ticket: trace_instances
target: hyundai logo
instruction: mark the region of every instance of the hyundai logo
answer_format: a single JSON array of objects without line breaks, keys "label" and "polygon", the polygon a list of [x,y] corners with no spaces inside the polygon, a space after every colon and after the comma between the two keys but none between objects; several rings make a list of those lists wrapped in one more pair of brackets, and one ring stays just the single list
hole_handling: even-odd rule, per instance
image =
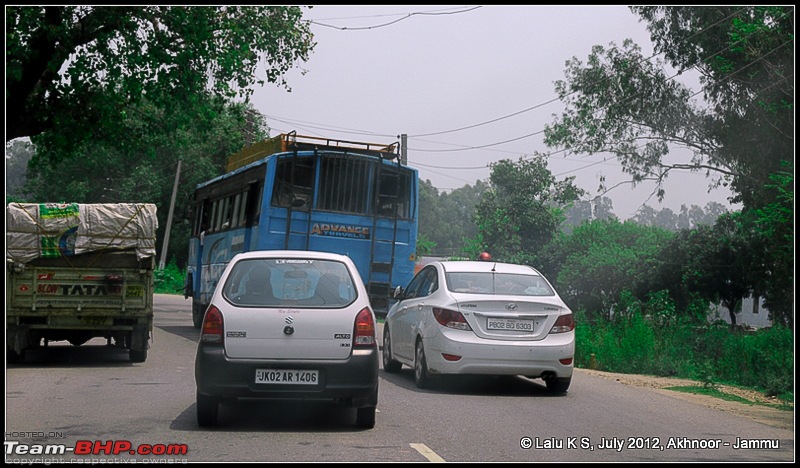
[{"label": "hyundai logo", "polygon": [[506,309],[508,310],[512,310],[512,311],[517,309],[517,304],[513,303],[510,303],[506,305]]}]

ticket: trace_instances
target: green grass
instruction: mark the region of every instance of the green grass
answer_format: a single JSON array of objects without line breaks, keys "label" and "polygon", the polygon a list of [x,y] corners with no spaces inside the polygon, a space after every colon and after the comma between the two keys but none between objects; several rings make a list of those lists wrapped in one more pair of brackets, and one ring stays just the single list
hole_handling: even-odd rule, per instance
[{"label": "green grass", "polygon": [[694,394],[705,395],[724,400],[736,402],[751,405],[765,406],[782,410],[792,411],[794,409],[788,403],[772,404],[749,400],[742,397],[724,392],[716,388],[708,386],[696,385],[698,386],[681,386],[665,387],[665,389],[675,391]]}]

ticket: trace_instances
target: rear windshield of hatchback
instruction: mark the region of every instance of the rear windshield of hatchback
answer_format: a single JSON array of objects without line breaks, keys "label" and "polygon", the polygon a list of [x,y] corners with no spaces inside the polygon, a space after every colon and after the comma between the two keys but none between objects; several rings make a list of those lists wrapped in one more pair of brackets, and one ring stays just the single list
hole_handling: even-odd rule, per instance
[{"label": "rear windshield of hatchback", "polygon": [[351,304],[357,296],[357,290],[353,279],[344,263],[331,260],[309,259],[275,258],[270,259],[245,259],[234,264],[223,287],[223,297],[235,306],[302,307],[340,308]]}]

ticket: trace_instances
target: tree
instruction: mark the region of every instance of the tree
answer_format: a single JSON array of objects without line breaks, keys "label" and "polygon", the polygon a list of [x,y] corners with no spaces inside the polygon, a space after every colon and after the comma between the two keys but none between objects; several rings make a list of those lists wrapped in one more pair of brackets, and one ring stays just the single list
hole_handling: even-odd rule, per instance
[{"label": "tree", "polygon": [[[151,6],[6,6],[6,141],[20,137],[31,137],[35,144],[46,144],[51,150],[51,156],[60,161],[91,141],[98,132],[126,141],[130,138],[123,129],[128,110],[143,100],[163,113],[164,123],[180,126],[183,113],[171,114],[179,102],[182,109],[204,102],[208,93],[230,99],[241,97],[248,100],[254,84],[274,83],[288,87],[282,76],[299,61],[306,61],[314,46],[308,23],[303,21],[300,6],[227,6],[217,7]],[[196,112],[213,110],[199,105]]]},{"label": "tree", "polygon": [[529,159],[521,158],[517,161],[502,160],[491,165],[490,186],[477,206],[475,219],[483,242],[482,250],[487,250],[498,260],[538,265],[540,251],[555,235],[564,219],[564,211],[569,205],[579,199],[584,192],[573,184],[574,176],[558,182],[548,169],[546,156],[538,153]]},{"label": "tree", "polygon": [[7,202],[12,201],[17,201],[25,197],[23,186],[28,163],[34,154],[34,150],[30,141],[22,139],[18,139],[6,145],[6,192]]},{"label": "tree", "polygon": [[655,7],[634,7],[630,9],[647,21],[656,52],[663,53],[672,66],[680,71],[696,68],[700,71],[704,94],[709,106],[706,119],[700,121],[697,133],[712,151],[708,153],[712,164],[722,163],[734,169],[732,188],[746,208],[758,208],[772,201],[777,193],[768,187],[771,174],[782,170],[783,160],[793,165],[794,145],[794,5],[781,6]]},{"label": "tree", "polygon": [[[793,256],[793,210],[782,200],[793,197],[793,185],[774,184],[774,180],[794,171],[794,6],[723,6],[701,7],[646,6],[630,8],[647,22],[657,56],[661,53],[679,74],[692,68],[700,72],[703,100],[692,101],[697,94],[675,81],[660,61],[642,55],[640,47],[626,40],[621,47],[594,47],[586,64],[574,58],[567,64],[566,79],[555,86],[567,108],[545,131],[545,140],[549,146],[562,146],[575,153],[611,152],[617,155],[634,184],[650,178],[658,182],[658,198],[664,197],[661,182],[674,170],[701,170],[713,175],[711,189],[716,184],[731,184],[733,202],[741,202],[743,207],[738,230],[721,223],[716,234],[730,237],[731,245],[711,243],[721,249],[717,255],[735,252],[739,256],[728,263],[749,266],[748,274],[772,284],[759,286],[762,291],[770,290],[783,315],[793,296],[793,270],[787,269],[787,257]],[[702,289],[716,291],[720,297],[733,297],[739,279],[716,275],[724,284],[710,285],[703,280]],[[751,219],[770,220],[772,237],[756,236]],[[675,162],[672,147],[684,147],[692,156],[690,160]],[[790,209],[792,216],[784,216],[784,209]],[[785,224],[779,228],[773,224],[776,220]],[[778,270],[789,278],[778,278]],[[756,287],[752,279],[746,287]]]},{"label": "tree", "polygon": [[[187,263],[188,225],[184,224],[198,183],[224,173],[225,162],[228,156],[240,150],[248,138],[264,139],[264,120],[258,120],[251,107],[243,104],[226,104],[223,98],[207,96],[202,106],[215,112],[195,112],[196,104],[171,110],[172,115],[185,114],[180,117],[181,126],[165,125],[164,112],[144,101],[129,108],[125,118],[120,124],[120,130],[132,136],[123,142],[115,141],[108,136],[98,132],[93,143],[83,145],[77,149],[81,156],[63,160],[56,165],[49,162],[56,158],[51,153],[58,150],[45,145],[36,147],[36,155],[29,165],[25,189],[33,201],[95,203],[143,202],[157,204],[159,224],[157,247],[161,249],[178,161],[182,163],[168,251],[181,268]],[[245,134],[246,122],[250,122],[252,134]]]},{"label": "tree", "polygon": [[474,220],[475,208],[487,186],[483,181],[476,181],[475,186],[466,185],[447,193],[441,193],[428,181],[420,182],[419,223],[420,235],[424,235],[424,239],[432,244],[427,254],[446,257],[463,255],[467,240],[474,238],[477,233],[477,226]]},{"label": "tree", "polygon": [[744,228],[748,233],[755,250],[757,262],[753,265],[754,287],[756,293],[763,294],[772,321],[793,329],[794,304],[794,236],[794,175],[789,172],[778,172],[772,176],[771,186],[780,194],[774,201],[760,209],[746,212],[742,214]]},{"label": "tree", "polygon": [[568,231],[573,227],[583,223],[581,222],[598,219],[617,219],[616,215],[612,212],[613,207],[613,203],[611,199],[607,197],[598,197],[592,200],[587,200],[577,201],[568,208],[565,213],[566,219],[562,228]]},{"label": "tree", "polygon": [[750,261],[756,256],[749,250],[759,247],[748,240],[748,236],[744,235],[739,221],[740,213],[721,216],[713,226],[701,226],[688,236],[689,250],[684,276],[690,289],[713,303],[720,303],[728,309],[731,325],[736,327],[737,321],[736,316],[741,300],[753,292],[755,279]]},{"label": "tree", "polygon": [[[677,170],[699,170],[714,174],[713,184],[729,183],[736,194],[733,200],[755,209],[771,201],[776,194],[765,187],[770,175],[781,168],[781,161],[793,161],[794,7],[631,7],[647,21],[657,55],[662,53],[679,73],[692,68],[700,70],[706,106],[691,101],[696,94],[669,75],[662,61],[642,56],[640,47],[627,39],[620,48],[612,43],[609,48],[595,45],[586,64],[575,58],[568,62],[565,81],[556,82],[556,91],[567,106],[565,112],[545,129],[545,141],[550,146],[561,146],[574,153],[612,152],[616,155],[634,184],[650,179],[657,181],[659,200],[664,194],[661,184],[670,172]],[[672,162],[674,146],[685,148],[693,155],[690,161]]]},{"label": "tree", "polygon": [[542,256],[548,260],[543,268],[545,275],[555,280],[559,292],[563,294],[571,307],[583,309],[591,316],[598,313],[608,316],[624,291],[629,291],[644,299],[650,291],[648,281],[655,268],[653,259],[673,235],[665,229],[638,225],[632,221],[621,222],[616,219],[585,221],[570,233],[561,233],[547,246]]},{"label": "tree", "polygon": [[723,204],[712,202],[706,203],[706,210],[696,205],[692,205],[688,208],[682,204],[679,214],[666,207],[658,211],[646,205],[640,208],[632,219],[639,224],[649,226],[656,226],[673,231],[685,229],[691,229],[701,225],[713,225],[717,218],[721,215],[727,212]]}]

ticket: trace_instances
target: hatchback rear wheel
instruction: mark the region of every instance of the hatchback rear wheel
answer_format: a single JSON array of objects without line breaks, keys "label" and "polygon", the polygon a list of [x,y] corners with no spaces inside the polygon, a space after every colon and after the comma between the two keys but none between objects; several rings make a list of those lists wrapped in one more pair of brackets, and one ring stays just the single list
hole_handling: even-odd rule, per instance
[{"label": "hatchback rear wheel", "polygon": [[356,425],[361,428],[368,429],[374,428],[376,420],[376,406],[371,406],[367,407],[357,408]]},{"label": "hatchback rear wheel", "polygon": [[197,393],[196,400],[197,424],[202,427],[214,426],[218,423],[219,401],[217,398]]}]

